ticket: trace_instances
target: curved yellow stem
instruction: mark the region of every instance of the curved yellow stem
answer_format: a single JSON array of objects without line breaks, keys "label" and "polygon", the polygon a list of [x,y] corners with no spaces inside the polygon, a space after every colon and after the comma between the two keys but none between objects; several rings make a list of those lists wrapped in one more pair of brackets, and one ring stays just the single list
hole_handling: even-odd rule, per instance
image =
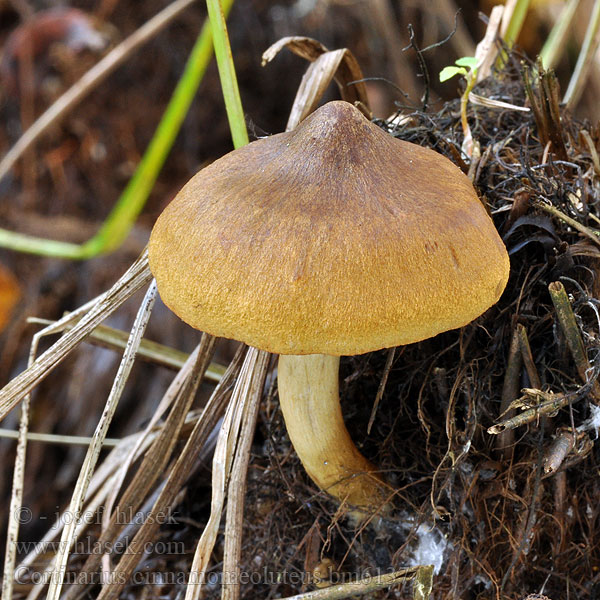
[{"label": "curved yellow stem", "polygon": [[323,355],[281,355],[279,359],[278,382],[280,402],[288,433],[296,451],[311,479],[322,489],[341,501],[346,501],[349,505],[372,511],[384,506],[389,493],[383,481],[376,473],[376,467],[361,454],[354,444],[344,424],[339,401],[339,357]]}]

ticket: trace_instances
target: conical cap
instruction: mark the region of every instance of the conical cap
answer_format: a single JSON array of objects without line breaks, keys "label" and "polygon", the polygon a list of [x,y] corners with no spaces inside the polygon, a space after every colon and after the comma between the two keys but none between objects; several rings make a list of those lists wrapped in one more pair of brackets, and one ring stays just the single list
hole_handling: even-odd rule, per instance
[{"label": "conical cap", "polygon": [[350,103],[332,101],[314,112],[293,131],[258,140],[228,154],[200,171],[188,182],[160,216],[152,232],[149,249],[151,267],[164,302],[189,325],[214,335],[239,340],[261,349],[280,354],[312,354],[351,355],[418,341],[469,323],[497,301],[508,280],[509,262],[505,248],[468,178],[451,162],[434,151],[395,139],[364,118]]}]

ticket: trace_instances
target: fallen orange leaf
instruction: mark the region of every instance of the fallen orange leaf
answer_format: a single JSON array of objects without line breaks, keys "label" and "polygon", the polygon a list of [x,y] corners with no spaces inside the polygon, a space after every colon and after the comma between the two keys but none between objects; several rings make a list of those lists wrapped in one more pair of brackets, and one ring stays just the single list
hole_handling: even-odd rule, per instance
[{"label": "fallen orange leaf", "polygon": [[0,333],[9,321],[12,311],[21,296],[20,288],[16,278],[12,272],[0,262]]}]

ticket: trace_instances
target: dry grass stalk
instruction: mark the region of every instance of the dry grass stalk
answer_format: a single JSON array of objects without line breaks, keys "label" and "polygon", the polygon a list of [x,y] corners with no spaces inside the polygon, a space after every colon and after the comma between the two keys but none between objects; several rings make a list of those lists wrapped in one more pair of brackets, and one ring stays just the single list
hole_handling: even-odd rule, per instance
[{"label": "dry grass stalk", "polygon": [[588,26],[578,59],[563,100],[567,107],[572,108],[576,105],[583,91],[585,85],[588,79],[589,73],[595,61],[596,54],[600,40],[600,35],[598,34],[600,27],[600,0],[595,0],[589,20]]},{"label": "dry grass stalk", "polygon": [[517,327],[517,332],[519,340],[520,351],[523,359],[523,363],[527,372],[530,381],[533,387],[537,389],[542,389],[542,382],[535,364],[532,353],[526,328],[520,324]]},{"label": "dry grass stalk", "polygon": [[[14,571],[16,560],[17,543],[20,525],[20,511],[23,501],[24,482],[27,440],[31,394],[27,394],[22,403],[18,439],[14,467],[6,542],[5,558],[2,582],[1,597],[11,599],[14,585]],[[32,345],[28,363],[30,367],[37,350],[37,345]]]},{"label": "dry grass stalk", "polygon": [[58,600],[61,594],[63,579],[66,569],[70,549],[75,541],[76,527],[81,518],[84,501],[93,472],[101,450],[103,442],[135,360],[135,355],[148,323],[156,297],[157,291],[155,281],[148,290],[139,310],[133,326],[128,344],[122,359],[103,413],[95,431],[92,442],[89,447],[74,489],[69,508],[69,513],[72,518],[66,523],[62,533],[58,552],[56,558],[56,565],[54,575],[51,580],[47,596],[48,600]]},{"label": "dry grass stalk", "polygon": [[475,52],[478,67],[476,81],[478,83],[490,76],[492,67],[497,55],[497,38],[505,7],[501,5],[494,6],[490,14],[488,23],[484,37],[477,45]]},{"label": "dry grass stalk", "polygon": [[[88,446],[92,438],[88,436],[81,436],[40,433],[28,431],[26,435],[27,441],[42,442],[48,444],[64,445],[83,446]],[[12,439],[19,440],[19,432],[8,429],[0,428],[0,438]],[[115,447],[119,444],[121,440],[116,438],[105,438],[104,447]]]},{"label": "dry grass stalk", "polygon": [[[26,446],[29,435],[28,428],[29,424],[30,394],[26,394],[21,407],[21,415],[13,478],[13,482],[10,505],[4,568],[2,583],[2,598],[12,598],[14,582],[14,572],[16,560],[16,547],[20,525],[18,516],[22,507],[24,474],[26,457]],[[57,325],[53,324],[44,330],[34,335],[31,346],[28,361],[29,368],[35,360],[41,338],[45,335],[55,333]],[[70,314],[66,319],[73,318]]]},{"label": "dry grass stalk", "polygon": [[[151,434],[165,414],[172,406],[174,402],[181,401],[183,391],[194,370],[192,366],[200,364],[200,359],[204,360],[205,356],[212,351],[214,344],[214,339],[209,339],[210,344],[206,350],[199,345],[192,354],[186,367],[180,371],[170,387],[165,394],[142,432],[135,445],[124,460],[119,472],[118,481],[107,500],[102,519],[102,528],[104,533],[109,527],[111,517],[120,490],[128,471],[138,453],[138,449]],[[179,414],[177,426],[178,430],[182,425],[195,393],[190,393],[186,390],[187,398],[181,403],[181,408],[172,410],[172,414]],[[170,453],[170,449],[164,448],[165,452]],[[104,558],[108,561],[108,554]],[[104,569],[109,572],[109,568]]]},{"label": "dry grass stalk", "polygon": [[[113,489],[118,477],[118,470],[129,455],[133,446],[138,446],[136,460],[146,452],[161,430],[156,430],[146,437],[143,444],[139,445],[137,440],[143,436],[144,432],[137,433],[120,440],[115,440],[117,447],[111,452],[97,469],[89,485],[86,503],[84,509],[86,515],[96,514],[99,508],[103,506],[109,493]],[[63,529],[66,517],[64,512],[34,548],[19,564],[17,569],[22,575],[34,564],[42,563],[42,556]],[[209,422],[208,429],[209,433],[211,420],[206,418],[209,406],[207,407],[200,417],[193,412],[188,414],[185,423],[195,423],[194,431],[199,428],[202,419]],[[47,580],[55,565],[52,560],[41,574],[40,580]],[[43,586],[35,586],[28,596],[28,600],[35,600],[43,590]],[[229,382],[239,366],[239,361],[234,360],[228,372],[227,378]],[[76,539],[79,539],[88,526],[88,522],[84,521],[77,526]],[[230,384],[226,383],[221,390],[222,399],[227,397],[226,391]],[[192,448],[204,447],[202,439]],[[212,417],[213,421],[218,420],[219,411],[214,411],[217,415]],[[167,507],[156,512],[165,513]],[[87,438],[87,446],[92,438]]]},{"label": "dry grass stalk", "polygon": [[114,285],[110,290],[85,305],[36,335],[44,335],[50,331],[59,331],[64,324],[75,320],[85,313],[79,322],[38,358],[22,373],[7,384],[0,392],[0,421],[17,405],[19,401],[46,377],[56,366],[61,363],[77,345],[82,342],[91,331],[142,287],[150,282],[152,277],[148,267],[147,251],[141,256]]},{"label": "dry grass stalk", "polygon": [[[179,371],[189,357],[188,353],[145,338],[141,342],[137,357],[142,360],[161,366]],[[125,348],[128,336],[128,332],[104,325],[100,325],[93,330],[85,341],[98,346],[118,351]],[[211,363],[206,371],[205,380],[218,383],[226,369],[223,365],[216,363]],[[50,325],[56,322],[36,317],[29,317],[26,322],[35,324]],[[74,324],[65,325],[64,330],[71,329]]]},{"label": "dry grass stalk", "polygon": [[236,451],[237,443],[242,424],[250,399],[251,393],[254,389],[255,372],[260,367],[262,351],[249,347],[240,374],[236,382],[232,397],[227,408],[215,450],[213,461],[212,478],[212,495],[210,516],[200,539],[197,545],[190,573],[190,579],[186,591],[186,600],[198,600],[201,596],[203,584],[217,536],[222,513],[225,503],[225,496]]},{"label": "dry grass stalk", "polygon": [[240,593],[240,584],[242,537],[242,528],[243,524],[247,474],[250,457],[250,452],[261,398],[268,367],[270,355],[261,351],[258,356],[257,363],[253,374],[251,386],[242,426],[236,448],[227,491],[228,495],[226,513],[223,572],[222,600],[238,600]]},{"label": "dry grass stalk", "polygon": [[596,175],[600,175],[600,159],[594,143],[589,133],[586,129],[582,129],[580,133],[586,145],[591,157]]},{"label": "dry grass stalk", "polygon": [[565,214],[555,207],[542,201],[535,201],[535,207],[540,209],[547,213],[560,219],[578,231],[592,241],[596,245],[600,246],[600,236],[596,230],[593,230]]},{"label": "dry grass stalk", "polygon": [[[118,447],[111,452],[97,469],[93,476],[89,486],[86,502],[84,508],[86,514],[94,514],[104,502],[117,476],[117,471],[122,462],[123,457],[129,453],[131,447],[135,444],[139,434],[135,434],[121,440]],[[49,546],[62,531],[66,518],[66,513],[62,513],[43,538],[25,558],[18,565],[19,572],[24,572],[30,567],[41,562],[41,558]],[[33,588],[27,599],[31,600],[37,598],[43,589],[42,585]],[[77,525],[76,534],[77,540],[89,525],[85,521]],[[42,574],[41,579],[45,579],[52,571],[54,567],[53,559]],[[140,456],[146,451],[152,440],[147,439],[145,444],[140,447],[138,451]]]},{"label": "dry grass stalk", "polygon": [[[166,515],[172,507],[182,487],[197,463],[198,449],[206,446],[209,439],[215,430],[229,400],[232,387],[241,367],[244,351],[240,349],[229,366],[224,376],[197,420],[184,448],[173,466],[168,471],[167,479],[130,546],[128,552],[124,554],[114,571],[110,583],[105,585],[99,597],[104,599],[117,597],[142,558],[144,545],[154,539],[160,524],[159,515]],[[89,573],[96,568],[99,561],[84,567],[84,572]],[[137,547],[140,551],[136,552]]]},{"label": "dry grass stalk", "polygon": [[[146,453],[142,462],[120,500],[118,508],[111,516],[110,521],[106,524],[98,541],[98,546],[103,547],[115,541],[125,525],[122,518],[123,514],[135,514],[165,468],[170,457],[200,381],[210,361],[214,349],[215,337],[204,334],[198,347],[191,355],[184,368],[173,381],[165,395],[174,397],[173,407],[159,433]],[[82,569],[85,573],[93,573],[98,567],[103,555],[91,553]],[[118,582],[111,574],[106,585],[101,594],[110,593]],[[75,598],[79,590],[80,585],[71,585],[65,598]]]}]

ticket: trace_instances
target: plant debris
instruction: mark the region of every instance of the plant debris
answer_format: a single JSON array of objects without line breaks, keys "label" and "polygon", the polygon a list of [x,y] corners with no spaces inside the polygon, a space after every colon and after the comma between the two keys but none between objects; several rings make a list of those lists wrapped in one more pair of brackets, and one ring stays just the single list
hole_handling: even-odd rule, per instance
[{"label": "plant debris", "polygon": [[[407,566],[417,550],[425,528],[444,541],[443,562],[434,581],[433,598],[521,598],[542,591],[551,598],[593,598],[600,588],[600,555],[595,528],[599,525],[599,497],[596,393],[598,365],[600,237],[600,189],[595,159],[600,137],[599,129],[574,119],[557,104],[552,73],[533,76],[535,68],[514,55],[506,68],[475,87],[478,95],[520,106],[532,105],[527,92],[534,92],[542,105],[530,113],[468,105],[473,136],[481,146],[481,158],[470,166],[460,155],[462,133],[458,102],[447,104],[438,112],[403,114],[403,125],[396,119],[379,123],[395,136],[439,150],[470,172],[504,239],[511,257],[511,278],[501,301],[469,326],[399,349],[389,369],[387,351],[342,359],[342,405],[353,440],[364,440],[361,450],[377,464],[396,491],[396,512],[376,525],[355,531],[308,479],[290,447],[280,415],[268,396],[260,415],[261,446],[258,439],[251,465],[241,571],[262,573],[264,580],[243,586],[242,597],[284,597],[299,590],[285,575],[308,573],[325,558],[333,562],[338,581],[366,571],[381,573]],[[588,368],[581,370],[550,293],[558,284],[564,287]],[[527,412],[532,417],[516,424],[512,437],[491,435],[487,430],[507,417]],[[519,368],[508,370],[512,338],[520,330]],[[366,428],[382,376],[388,376],[368,437]],[[371,597],[406,597],[388,590]],[[267,574],[280,574],[278,583],[268,579]],[[553,401],[551,409],[542,409],[543,401]],[[313,589],[305,578],[301,590]],[[517,392],[506,398],[503,389]]]},{"label": "plant debris", "polygon": [[[389,574],[429,559],[435,566],[432,598],[514,599],[535,598],[595,598],[600,591],[600,554],[595,527],[600,525],[597,433],[600,317],[600,233],[598,148],[600,129],[575,119],[560,107],[552,73],[534,75],[536,67],[513,55],[503,69],[474,87],[478,97],[532,108],[531,112],[468,104],[469,127],[482,152],[470,161],[461,154],[462,134],[459,100],[442,106],[439,112],[408,112],[378,124],[397,137],[438,150],[469,173],[505,242],[511,258],[511,277],[500,302],[467,327],[397,349],[342,359],[341,399],[350,434],[395,490],[394,510],[357,529],[334,502],[312,484],[291,448],[277,404],[274,378],[267,377],[250,459],[239,571],[242,598],[278,598]],[[198,457],[197,473],[178,496],[172,488],[173,519],[153,529],[155,542],[164,542],[141,556],[133,577],[121,593],[122,598],[150,597],[175,598],[184,590],[198,536],[210,514],[209,474]],[[206,598],[220,597],[228,573],[222,573],[225,545],[220,535],[212,552],[203,592]],[[371,592],[369,598],[413,598],[413,584]],[[83,562],[75,557],[68,569],[76,574]],[[100,527],[91,526],[89,536],[100,536]],[[186,463],[191,463],[191,450],[186,446]],[[167,473],[178,462],[176,452]],[[19,582],[24,592],[32,586]],[[95,595],[99,586],[87,587]]]}]

